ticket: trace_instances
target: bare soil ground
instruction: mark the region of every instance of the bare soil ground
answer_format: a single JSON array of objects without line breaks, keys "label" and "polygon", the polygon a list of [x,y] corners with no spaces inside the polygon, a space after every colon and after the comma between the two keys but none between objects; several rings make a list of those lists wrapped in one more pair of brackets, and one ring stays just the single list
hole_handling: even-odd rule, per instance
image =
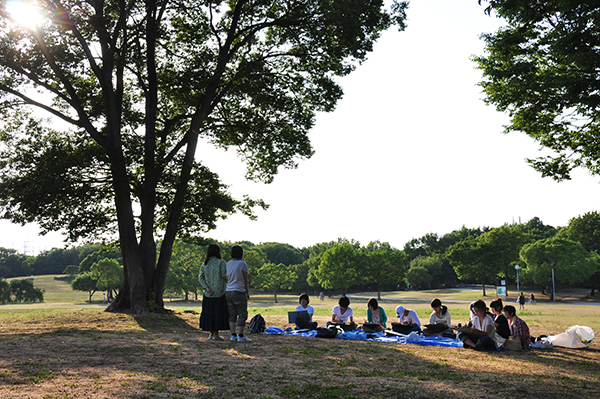
[{"label": "bare soil ground", "polygon": [[[68,311],[22,319],[0,326],[0,398],[86,398],[306,398],[472,398],[600,398],[600,347],[597,342],[584,350],[557,349],[526,352],[479,352],[462,349],[268,335],[252,335],[253,342],[246,344],[207,341],[207,334],[197,330],[198,313],[178,313],[163,315],[135,316],[86,310],[77,312]],[[267,318],[267,324],[288,327],[283,316],[275,316]]]}]

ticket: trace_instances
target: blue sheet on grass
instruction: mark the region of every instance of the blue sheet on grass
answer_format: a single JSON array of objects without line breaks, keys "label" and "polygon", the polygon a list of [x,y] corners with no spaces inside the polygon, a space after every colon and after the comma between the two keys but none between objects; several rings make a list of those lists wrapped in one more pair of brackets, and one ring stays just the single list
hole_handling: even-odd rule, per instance
[{"label": "blue sheet on grass", "polygon": [[[386,336],[385,333],[366,333],[361,330],[355,330],[354,331],[344,332],[335,339],[357,340],[366,341],[396,343],[406,343],[427,346],[437,346],[462,348],[463,344],[460,340],[456,339],[447,338],[439,336],[429,336],[419,335],[417,340],[408,340],[407,337],[391,336]],[[304,330],[296,331],[289,328],[285,330],[273,326],[266,329],[264,333],[271,334],[275,334],[310,337],[315,337],[317,333],[316,330]]]}]

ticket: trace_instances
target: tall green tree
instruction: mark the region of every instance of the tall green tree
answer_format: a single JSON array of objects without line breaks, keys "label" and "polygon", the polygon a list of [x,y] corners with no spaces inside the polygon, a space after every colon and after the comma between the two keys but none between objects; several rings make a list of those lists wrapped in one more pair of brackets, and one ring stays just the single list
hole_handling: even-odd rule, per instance
[{"label": "tall green tree", "polygon": [[[600,213],[596,211],[592,211],[571,219],[566,229],[561,230],[560,236],[580,243],[588,251],[600,254]],[[591,291],[590,295],[594,297],[596,288],[600,285],[600,269],[588,279],[591,286]]]},{"label": "tall green tree", "polygon": [[[200,162],[203,144],[235,149],[248,164],[247,177],[270,183],[280,167],[296,168],[298,160],[313,155],[308,135],[317,111],[331,112],[343,92],[334,77],[349,74],[371,52],[375,40],[394,23],[403,30],[407,3],[394,1],[390,12],[384,8],[384,0],[230,0],[110,0],[89,2],[82,0],[50,1],[39,3],[46,18],[33,28],[24,28],[6,8],[7,0],[0,0],[0,107],[2,147],[0,151],[0,208],[6,218],[19,223],[38,222],[44,231],[65,229],[71,240],[89,237],[109,238],[117,233],[126,275],[119,295],[106,310],[134,309],[138,313],[147,313],[149,292],[160,309],[175,238],[200,235],[215,227],[216,220],[238,210],[250,214],[262,201],[233,199],[215,174]],[[162,236],[160,254],[156,248],[157,236]],[[57,120],[68,127],[58,129]]]},{"label": "tall green tree", "polygon": [[31,275],[33,271],[32,263],[34,258],[20,254],[14,249],[4,248],[0,247],[0,277],[14,277]]},{"label": "tall green tree", "polygon": [[391,284],[395,285],[399,282],[404,280],[404,276],[406,272],[407,255],[403,252],[391,247],[389,243],[377,241],[373,241],[363,248],[361,260],[363,266],[360,270],[360,276],[365,284],[375,284],[378,295],[378,299],[381,299],[380,293],[382,285],[387,284]]},{"label": "tall green tree", "polygon": [[421,265],[411,266],[406,275],[406,280],[409,284],[409,285],[418,290],[423,286],[431,282],[432,276],[429,272],[427,268]]},{"label": "tall green tree", "polygon": [[431,287],[433,280],[440,279],[442,275],[444,263],[442,257],[438,255],[434,256],[421,256],[414,259],[410,262],[410,267],[407,273],[406,280],[408,283],[416,288],[426,285]]},{"label": "tall green tree", "polygon": [[175,244],[169,272],[165,286],[167,291],[184,295],[184,300],[188,301],[190,292],[197,294],[201,287],[198,279],[201,265],[204,262],[206,250],[194,244],[178,241]]},{"label": "tall green tree", "polygon": [[481,82],[488,104],[495,105],[497,109],[510,115],[510,122],[506,127],[506,131],[522,131],[545,147],[554,151],[553,155],[527,160],[530,164],[544,176],[551,176],[557,180],[569,179],[571,170],[577,167],[587,168],[592,175],[600,174],[600,154],[597,143],[600,132],[600,98],[598,92],[598,70],[600,63],[600,31],[595,27],[600,26],[600,6],[596,1],[556,0],[535,1],[525,0],[483,0],[488,4],[487,12],[504,18],[508,24],[495,32],[482,35],[486,44],[484,56],[475,57],[475,61],[483,72],[485,81]]},{"label": "tall green tree", "polygon": [[500,277],[506,278],[515,276],[514,265],[519,261],[519,252],[522,246],[526,241],[526,237],[519,227],[515,225],[511,226],[504,225],[493,229],[476,238],[469,238],[452,246],[447,255],[459,278],[468,280],[477,281],[482,284],[482,294],[486,296],[485,283],[493,282]]},{"label": "tall green tree", "polygon": [[290,266],[285,265],[281,263],[277,265],[271,263],[267,263],[258,270],[257,282],[255,283],[262,289],[272,292],[274,296],[274,302],[277,303],[277,292],[281,289],[290,289],[297,276]]},{"label": "tall green tree", "polygon": [[92,276],[91,272],[83,272],[78,275],[76,279],[71,282],[71,286],[72,290],[78,291],[87,292],[89,297],[88,301],[91,303],[93,294],[97,291],[96,280]]},{"label": "tall green tree", "polygon": [[576,284],[586,281],[598,270],[599,260],[596,254],[590,254],[580,243],[559,237],[554,237],[544,240],[539,240],[533,243],[527,244],[520,250],[520,258],[526,265],[524,273],[537,284],[544,285],[548,285],[552,283],[552,267],[554,266],[555,281],[561,283]]},{"label": "tall green tree", "polygon": [[360,282],[360,277],[358,272],[358,268],[360,261],[360,254],[358,249],[351,242],[346,241],[337,243],[325,251],[322,256],[321,261],[315,273],[319,283],[324,289],[341,289],[344,296],[347,290],[352,286]]},{"label": "tall green tree", "polygon": [[31,281],[23,279],[24,280],[12,280],[10,283],[10,289],[12,297],[12,302],[37,302],[35,301],[43,302],[43,293],[45,292],[38,288],[34,287],[34,283]]},{"label": "tall green tree", "polygon": [[123,280],[123,268],[115,259],[104,258],[93,264],[90,269],[90,273],[92,277],[96,282],[96,289],[100,291],[107,291],[110,299],[112,291],[116,291],[121,287]]}]

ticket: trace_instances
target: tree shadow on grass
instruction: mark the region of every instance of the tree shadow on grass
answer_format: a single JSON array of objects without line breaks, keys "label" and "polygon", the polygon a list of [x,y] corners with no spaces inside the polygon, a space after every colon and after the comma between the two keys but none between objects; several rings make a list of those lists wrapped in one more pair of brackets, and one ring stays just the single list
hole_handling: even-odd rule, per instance
[{"label": "tree shadow on grass", "polygon": [[[270,335],[251,335],[254,341],[250,344],[209,341],[183,318],[176,315],[164,316],[135,316],[143,330],[129,331],[70,331],[36,334],[3,335],[0,344],[5,350],[0,355],[0,387],[15,387],[8,396],[41,393],[48,395],[97,398],[105,397],[130,398],[151,398],[198,397],[208,395],[213,398],[246,397],[304,398],[308,396],[331,399],[408,397],[455,398],[471,397],[476,391],[478,398],[517,397],[556,397],[573,398],[598,397],[600,390],[598,383],[597,352],[557,351],[551,359],[541,359],[542,353],[477,352],[453,348],[426,347],[406,344],[388,344],[369,342]],[[550,366],[552,370],[536,373],[534,368]],[[9,392],[0,388],[0,398]]]}]

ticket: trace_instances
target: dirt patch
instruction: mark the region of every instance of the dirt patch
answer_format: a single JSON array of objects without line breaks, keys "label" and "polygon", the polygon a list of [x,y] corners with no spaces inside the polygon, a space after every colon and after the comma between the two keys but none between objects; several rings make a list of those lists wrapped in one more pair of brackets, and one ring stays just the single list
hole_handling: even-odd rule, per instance
[{"label": "dirt patch", "polygon": [[[391,397],[454,398],[542,397],[585,398],[600,398],[600,348],[597,343],[584,350],[553,349],[519,353],[500,352],[484,353],[462,349],[268,335],[252,335],[253,343],[208,342],[206,333],[197,330],[198,314],[182,313],[138,317],[89,311],[85,312],[70,312],[2,326],[0,337],[0,398],[189,398],[193,397],[220,398],[387,398]],[[288,327],[284,317],[270,317],[267,324]]]}]

